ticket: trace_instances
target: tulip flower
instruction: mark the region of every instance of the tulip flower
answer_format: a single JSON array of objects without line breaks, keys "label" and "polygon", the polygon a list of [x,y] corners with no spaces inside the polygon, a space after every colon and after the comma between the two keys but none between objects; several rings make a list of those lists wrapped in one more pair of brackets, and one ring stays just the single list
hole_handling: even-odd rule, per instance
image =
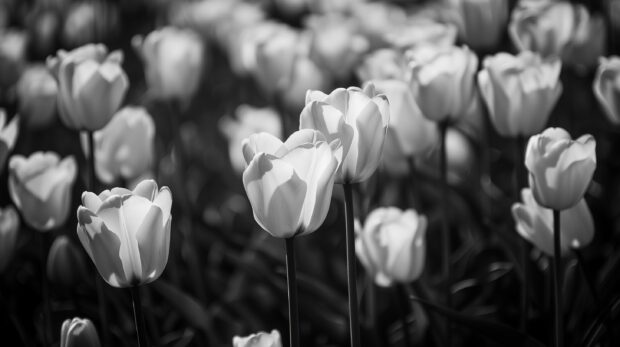
[{"label": "tulip flower", "polygon": [[19,216],[13,207],[10,206],[0,210],[0,274],[6,269],[15,251],[15,250],[19,228]]},{"label": "tulip flower", "polygon": [[499,134],[509,137],[530,136],[541,131],[545,125],[554,106],[562,93],[562,86],[559,79],[561,68],[561,63],[558,59],[544,60],[537,54],[525,51],[516,56],[505,53],[501,53],[485,58],[484,67],[478,74],[478,83],[482,97],[487,106],[492,123]]},{"label": "tulip flower", "polygon": [[53,242],[48,254],[47,263],[47,278],[53,283],[63,288],[68,290],[75,287],[87,276],[87,272],[85,268],[81,251],[70,240],[66,235],[59,235]]},{"label": "tulip flower", "polygon": [[[517,231],[521,236],[530,242],[537,248],[550,256],[554,256],[553,233],[553,211],[543,207],[538,204],[534,198],[531,189],[527,188],[521,191],[522,203],[515,203],[512,207],[512,214],[515,221]],[[563,255],[571,249],[577,249],[585,247],[592,241],[594,234],[594,222],[589,208],[583,197],[577,204],[560,214],[561,222],[561,251]]]},{"label": "tulip flower", "polygon": [[[26,60],[28,36],[26,32],[21,30],[2,28],[0,31],[0,90],[3,99],[6,98],[5,94],[13,88],[20,76]],[[2,101],[6,103],[7,99]]]},{"label": "tulip flower", "polygon": [[237,28],[231,33],[226,41],[226,47],[231,68],[236,75],[241,76],[246,76],[257,70],[257,52],[259,44],[267,40],[285,27],[283,24],[272,21],[262,21],[257,23],[254,23]]},{"label": "tulip flower", "polygon": [[3,171],[5,163],[9,153],[11,152],[16,142],[19,131],[19,116],[15,116],[10,122],[6,123],[6,114],[4,110],[0,108],[0,173]]},{"label": "tulip flower", "polygon": [[295,132],[283,143],[273,135],[261,133],[250,136],[242,145],[244,156],[249,164],[243,174],[243,183],[254,212],[254,218],[259,225],[274,237],[287,238],[312,233],[321,226],[328,212],[339,155],[339,141],[332,142],[333,150],[320,132],[307,129]]},{"label": "tulip flower", "polygon": [[407,19],[409,20],[399,25],[395,25],[384,33],[384,38],[390,46],[401,50],[414,49],[418,47],[430,44],[439,47],[450,47],[455,44],[457,37],[457,27],[449,23],[441,23],[421,15]]},{"label": "tulip flower", "polygon": [[362,62],[358,67],[356,73],[359,79],[365,82],[373,80],[394,79],[400,79],[405,80],[409,70],[406,60],[403,54],[395,49],[380,49],[366,55]]},{"label": "tulip flower", "polygon": [[58,83],[58,102],[60,118],[67,127],[78,130],[94,131],[100,129],[106,125],[119,107],[129,87],[129,81],[121,66],[123,58],[122,52],[118,51],[108,54],[107,48],[103,45],[88,44],[68,52],[59,50],[57,56],[48,58],[47,64]]},{"label": "tulip flower", "polygon": [[544,207],[559,211],[567,209],[575,205],[580,201],[589,185],[596,167],[595,139],[590,135],[584,135],[576,140],[572,140],[569,133],[561,128],[548,128],[540,134],[531,137],[527,145],[525,160],[525,164],[529,172],[529,184],[537,203]]},{"label": "tulip flower", "polygon": [[233,337],[233,347],[282,347],[281,337],[279,332],[273,329],[271,333],[261,332],[244,337],[237,336]]},{"label": "tulip flower", "polygon": [[167,263],[170,238],[172,196],[168,187],[162,187],[159,191],[156,183],[152,180],[145,180],[138,184],[133,191],[123,188],[102,191],[98,196],[91,192],[83,192],[82,197],[82,204],[77,210],[78,220],[77,234],[81,242],[103,279],[112,286],[121,288],[137,286],[155,281],[162,273]]},{"label": "tulip flower", "polygon": [[62,35],[62,40],[65,46],[75,47],[87,44],[91,42],[104,42],[118,34],[120,21],[120,15],[119,10],[116,4],[107,2],[78,2],[72,4],[69,8],[64,11],[64,15]]},{"label": "tulip flower", "polygon": [[93,347],[97,347],[101,346],[97,331],[93,323],[88,319],[75,318],[71,319],[68,319],[64,321],[61,328],[60,345],[59,347],[80,347],[84,346]]},{"label": "tulip flower", "polygon": [[16,88],[19,105],[19,112],[25,123],[33,127],[41,128],[51,123],[55,114],[57,105],[58,89],[57,82],[46,67],[42,65],[33,65],[26,70],[21,76]]},{"label": "tulip flower", "polygon": [[27,157],[16,155],[11,157],[9,163],[9,176],[8,183],[10,196],[21,213],[26,224],[40,231],[46,231],[63,226],[68,216],[71,203],[71,192],[77,173],[77,164],[72,155],[62,159],[54,152],[36,152]]},{"label": "tulip flower", "polygon": [[426,218],[411,209],[404,211],[394,207],[384,207],[376,209],[369,214],[363,228],[356,222],[356,252],[360,261],[377,285],[386,287],[395,282],[405,284],[418,279],[424,268],[426,252],[426,244],[425,237],[427,226]]},{"label": "tulip flower", "polygon": [[601,58],[600,62],[593,85],[594,93],[599,103],[603,109],[607,117],[612,123],[616,125],[620,124],[620,57],[614,56],[607,58]]},{"label": "tulip flower", "polygon": [[491,49],[499,43],[505,32],[508,19],[509,9],[508,0],[452,0],[452,3],[455,8],[458,15],[458,23],[460,34],[463,38],[465,43],[474,49]]},{"label": "tulip flower", "polygon": [[[409,24],[407,14],[403,7],[393,4],[385,2],[350,0],[350,8],[344,13],[350,14],[356,22],[360,32],[367,38],[370,44],[370,51],[377,48],[389,46],[389,41],[386,40],[386,33],[395,27],[401,27]],[[337,2],[332,0],[331,2]]]},{"label": "tulip flower", "polygon": [[355,183],[365,181],[374,173],[380,162],[383,145],[389,122],[389,104],[385,95],[375,93],[374,84],[370,83],[362,89],[355,87],[335,89],[328,95],[320,91],[308,91],[306,98],[306,105],[300,114],[300,129],[314,129],[323,133],[329,142],[339,139],[343,149],[342,161],[338,169],[336,183]]}]

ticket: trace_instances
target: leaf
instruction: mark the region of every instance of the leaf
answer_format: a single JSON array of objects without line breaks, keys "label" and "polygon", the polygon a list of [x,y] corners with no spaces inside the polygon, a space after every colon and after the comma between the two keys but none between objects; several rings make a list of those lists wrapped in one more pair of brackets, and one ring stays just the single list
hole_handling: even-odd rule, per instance
[{"label": "leaf", "polygon": [[598,341],[603,333],[603,332],[607,330],[606,324],[610,323],[608,318],[611,314],[611,321],[613,318],[620,310],[620,295],[618,295],[597,315],[595,319],[586,332],[583,338],[583,343],[580,345],[590,347],[595,346]]},{"label": "leaf", "polygon": [[153,288],[162,296],[169,301],[172,307],[176,309],[192,326],[201,330],[206,334],[209,335],[211,317],[200,303],[196,299],[171,285],[161,279],[153,283]]}]

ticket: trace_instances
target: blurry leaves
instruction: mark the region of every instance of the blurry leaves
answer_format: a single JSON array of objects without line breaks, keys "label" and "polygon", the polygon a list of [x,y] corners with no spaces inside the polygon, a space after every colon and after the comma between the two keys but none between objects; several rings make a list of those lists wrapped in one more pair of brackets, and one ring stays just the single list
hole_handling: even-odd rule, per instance
[{"label": "blurry leaves", "polygon": [[207,334],[210,333],[211,318],[205,309],[196,299],[192,297],[161,279],[153,283],[152,287],[169,302],[169,304],[181,314],[188,323],[194,327],[199,329]]}]

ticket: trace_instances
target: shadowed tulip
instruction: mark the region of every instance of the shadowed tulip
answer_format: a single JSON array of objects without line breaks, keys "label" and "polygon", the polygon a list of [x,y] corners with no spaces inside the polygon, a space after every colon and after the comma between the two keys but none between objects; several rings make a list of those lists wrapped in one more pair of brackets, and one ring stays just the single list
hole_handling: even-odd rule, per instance
[{"label": "shadowed tulip", "polygon": [[56,112],[58,92],[58,87],[56,81],[45,66],[41,65],[34,65],[25,70],[18,82],[16,91],[18,96],[19,112],[25,124],[37,128],[42,128],[51,123],[54,118]]},{"label": "shadowed tulip", "polygon": [[272,333],[261,332],[244,337],[234,336],[232,342],[234,347],[282,347],[281,337],[280,333],[276,330],[272,330]]},{"label": "shadowed tulip", "polygon": [[20,222],[19,224],[19,215],[11,205],[3,209],[0,209],[0,274],[6,269],[15,251]]},{"label": "shadowed tulip", "polygon": [[593,87],[594,93],[598,101],[610,122],[616,125],[620,124],[620,57],[616,56],[613,56],[608,58],[601,58],[594,82]]},{"label": "shadowed tulip", "polygon": [[72,319],[68,319],[64,321],[61,328],[60,345],[59,347],[100,347],[100,341],[95,326],[89,319],[74,318]]},{"label": "shadowed tulip", "polygon": [[65,235],[59,235],[53,242],[48,254],[47,263],[47,276],[50,281],[61,288],[67,290],[71,290],[79,284],[88,274],[84,266],[84,261],[82,253],[70,239]]},{"label": "shadowed tulip", "polygon": [[506,30],[509,12],[509,7],[508,0],[451,0],[458,14],[459,18],[458,23],[460,34],[463,38],[466,44],[476,50],[486,50],[494,48],[501,40]]}]

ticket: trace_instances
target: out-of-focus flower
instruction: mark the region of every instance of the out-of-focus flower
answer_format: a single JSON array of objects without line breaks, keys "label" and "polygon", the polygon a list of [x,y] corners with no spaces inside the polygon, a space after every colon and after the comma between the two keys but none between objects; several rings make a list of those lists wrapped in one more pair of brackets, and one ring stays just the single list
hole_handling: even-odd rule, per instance
[{"label": "out-of-focus flower", "polygon": [[595,139],[590,135],[584,135],[576,140],[572,140],[570,134],[561,128],[548,128],[540,134],[531,137],[527,146],[525,158],[525,164],[529,172],[529,185],[537,202],[544,207],[556,210],[565,210],[577,204],[583,196],[591,180],[596,167]]},{"label": "out-of-focus flower", "polygon": [[360,2],[355,3],[349,10],[350,14],[357,23],[360,33],[366,36],[370,44],[371,50],[386,46],[386,33],[407,23],[407,15],[403,8],[386,2]]},{"label": "out-of-focus flower", "polygon": [[273,2],[279,13],[283,14],[286,17],[290,18],[294,18],[302,14],[307,8],[310,1],[306,0],[274,0]]},{"label": "out-of-focus flower", "polygon": [[393,282],[406,284],[415,280],[421,275],[425,265],[426,247],[425,237],[427,226],[427,218],[410,209],[403,211],[395,207],[383,207],[376,209],[369,214],[362,229],[359,222],[355,223],[357,236],[355,249],[358,257],[369,275],[373,277],[376,284],[380,286],[390,286]]},{"label": "out-of-focus flower", "polygon": [[55,10],[47,6],[36,6],[26,19],[26,23],[28,30],[28,44],[31,55],[31,58],[45,59],[47,56],[52,55],[57,51],[60,46],[60,33],[62,24],[61,13],[65,12]]},{"label": "out-of-focus flower", "polygon": [[47,231],[62,226],[65,222],[68,216],[71,203],[71,192],[77,173],[77,164],[72,155],[62,159],[55,152],[36,152],[27,157],[16,155],[12,156],[9,161],[9,176],[8,183],[10,196],[21,213],[26,224],[40,231]]},{"label": "out-of-focus flower", "polygon": [[226,47],[231,68],[238,76],[245,76],[257,70],[257,50],[260,43],[267,40],[279,30],[286,28],[283,24],[272,21],[262,21],[260,22],[242,26],[238,28],[231,34],[226,42]]},{"label": "out-of-focus flower", "polygon": [[205,63],[204,52],[204,45],[200,37],[191,30],[179,29],[172,27],[166,27],[152,32],[145,37],[137,36],[131,42],[145,64],[145,74],[149,90],[156,97],[164,99],[176,99],[186,104],[193,96],[199,85]]},{"label": "out-of-focus flower", "polygon": [[562,86],[559,79],[561,68],[561,63],[558,59],[544,60],[537,54],[525,50],[516,56],[505,53],[501,53],[485,58],[484,67],[478,74],[478,83],[481,95],[487,105],[492,123],[499,134],[510,137],[525,136],[530,136],[541,131],[545,125],[551,112],[562,92]]},{"label": "out-of-focus flower", "polygon": [[449,47],[455,44],[457,36],[457,28],[454,24],[437,22],[420,16],[410,18],[405,22],[399,25],[395,25],[384,32],[384,39],[389,45],[402,50],[410,49],[429,44],[439,47]]},{"label": "out-of-focus flower", "polygon": [[90,44],[75,49],[69,52],[60,50],[56,57],[50,57],[47,62],[48,66],[58,82],[58,102],[60,118],[67,127],[78,130],[96,131],[100,129],[106,125],[119,107],[129,86],[129,80],[121,66],[123,58],[122,52],[116,51],[109,54],[107,48],[101,44]]},{"label": "out-of-focus flower", "polygon": [[316,13],[328,14],[331,13],[345,13],[349,11],[353,8],[358,4],[363,3],[369,0],[313,0],[308,2],[311,10]]},{"label": "out-of-focus flower", "polygon": [[84,346],[91,347],[100,347],[100,341],[94,324],[88,319],[75,318],[64,320],[61,328],[60,345],[59,347],[80,347]]},{"label": "out-of-focus flower", "polygon": [[583,7],[583,16],[577,26],[569,44],[563,52],[562,60],[566,65],[573,66],[579,70],[586,70],[597,65],[599,57],[604,55],[606,51],[607,31],[605,21],[601,15],[591,15]]},{"label": "out-of-focus flower", "polygon": [[452,0],[452,4],[455,8],[458,14],[458,23],[460,34],[463,38],[466,44],[475,50],[484,49],[482,50],[491,49],[497,45],[502,38],[506,30],[509,12],[509,7],[508,0]]},{"label": "out-of-focus flower", "polygon": [[106,41],[117,33],[119,29],[120,21],[118,8],[114,3],[96,1],[94,2],[81,2],[75,3],[67,10],[62,34],[62,38],[65,45],[69,47],[76,47],[90,43]]},{"label": "out-of-focus flower", "polygon": [[6,96],[5,94],[11,89],[18,80],[21,74],[25,61],[27,41],[27,36],[25,32],[13,29],[0,29],[0,98],[4,99]]},{"label": "out-of-focus flower", "polygon": [[10,122],[6,123],[6,112],[2,109],[0,109],[0,174],[4,169],[4,165],[9,154],[12,150],[16,142],[19,131],[19,116],[15,116]]},{"label": "out-of-focus flower", "polygon": [[246,138],[255,133],[266,132],[278,138],[282,138],[282,129],[280,117],[272,108],[256,108],[246,105],[241,105],[236,109],[234,118],[228,116],[221,119],[219,123],[220,131],[227,137],[229,145],[229,153],[231,164],[236,171],[241,173],[247,165],[242,152],[242,141]]},{"label": "out-of-focus flower", "polygon": [[53,242],[48,254],[47,265],[47,278],[53,283],[65,289],[71,289],[78,285],[86,276],[87,272],[84,266],[84,260],[81,252],[70,240],[66,235],[60,235]]},{"label": "out-of-focus flower", "polygon": [[259,225],[274,237],[287,238],[312,233],[322,225],[329,209],[336,169],[338,168],[339,145],[337,141],[332,144],[333,150],[320,132],[307,129],[295,132],[283,143],[273,135],[261,133],[250,136],[243,144],[243,153],[249,164],[243,174],[243,183],[254,212],[254,218]]},{"label": "out-of-focus flower", "polygon": [[[150,170],[154,155],[155,123],[144,107],[125,107],[119,111],[105,127],[93,134],[95,151],[95,165],[97,177],[102,181],[109,184],[120,178],[130,181]],[[88,146],[86,134],[82,134],[82,146],[85,152],[88,153]]]},{"label": "out-of-focus flower", "polygon": [[594,93],[605,114],[612,123],[616,124],[620,124],[620,57],[616,56],[613,56],[608,58],[601,58],[600,62],[593,85]]},{"label": "out-of-focus flower", "polygon": [[605,3],[605,13],[609,14],[609,19],[612,29],[616,31],[620,31],[620,0],[606,0]]},{"label": "out-of-focus flower", "polygon": [[9,206],[3,209],[0,209],[0,274],[6,269],[14,253],[17,241],[17,237],[19,228],[19,217],[13,206]]},{"label": "out-of-focus flower", "polygon": [[[550,256],[554,256],[553,223],[553,215],[552,210],[543,207],[538,204],[534,198],[531,189],[527,188],[521,191],[521,194],[523,203],[515,203],[512,207],[512,213],[518,233],[540,250]],[[577,249],[585,247],[592,241],[594,234],[594,224],[592,215],[583,197],[576,205],[560,213],[561,253],[566,254],[570,249]]]},{"label": "out-of-focus flower", "polygon": [[17,91],[19,107],[19,112],[25,124],[37,128],[41,128],[50,124],[54,117],[56,111],[58,90],[57,82],[46,67],[42,65],[33,65],[25,70],[17,84]]},{"label": "out-of-focus flower", "polygon": [[[475,165],[475,156],[471,141],[460,131],[449,127],[446,134],[446,153],[448,181],[453,184],[457,184],[461,182],[467,182],[472,176]],[[439,153],[440,139],[439,137],[435,149],[435,157],[436,161],[432,163],[432,169],[436,169],[438,167]]]},{"label": "out-of-focus flower", "polygon": [[170,190],[163,186],[159,191],[155,180],[145,180],[138,184],[133,191],[123,188],[115,188],[103,191],[99,196],[91,192],[83,192],[82,197],[82,205],[77,209],[78,221],[77,234],[83,246],[105,281],[112,286],[121,288],[146,284],[156,280],[162,274],[168,260],[170,238],[172,197]]},{"label": "out-of-focus flower", "polygon": [[356,72],[359,79],[364,82],[375,80],[391,79],[408,80],[407,76],[409,75],[409,70],[407,62],[403,54],[397,50],[391,49],[379,49],[365,56],[361,64],[358,65]]},{"label": "out-of-focus flower", "polygon": [[234,336],[232,342],[234,347],[282,347],[281,336],[278,330],[272,330],[272,333],[261,332],[244,337]]},{"label": "out-of-focus flower", "polygon": [[355,87],[335,89],[328,95],[320,91],[309,90],[306,97],[306,105],[300,114],[300,129],[315,129],[323,133],[330,142],[336,139],[340,139],[343,149],[342,161],[338,169],[336,183],[355,183],[365,181],[374,173],[380,162],[383,145],[389,122],[389,104],[385,95],[377,94],[373,84],[369,83],[362,89]]},{"label": "out-of-focus flower", "polygon": [[429,45],[411,52],[412,66],[411,86],[416,100],[424,116],[436,122],[449,121],[455,121],[464,114],[475,96],[476,91],[474,79],[478,63],[477,56],[466,47],[458,47],[440,48]]}]

